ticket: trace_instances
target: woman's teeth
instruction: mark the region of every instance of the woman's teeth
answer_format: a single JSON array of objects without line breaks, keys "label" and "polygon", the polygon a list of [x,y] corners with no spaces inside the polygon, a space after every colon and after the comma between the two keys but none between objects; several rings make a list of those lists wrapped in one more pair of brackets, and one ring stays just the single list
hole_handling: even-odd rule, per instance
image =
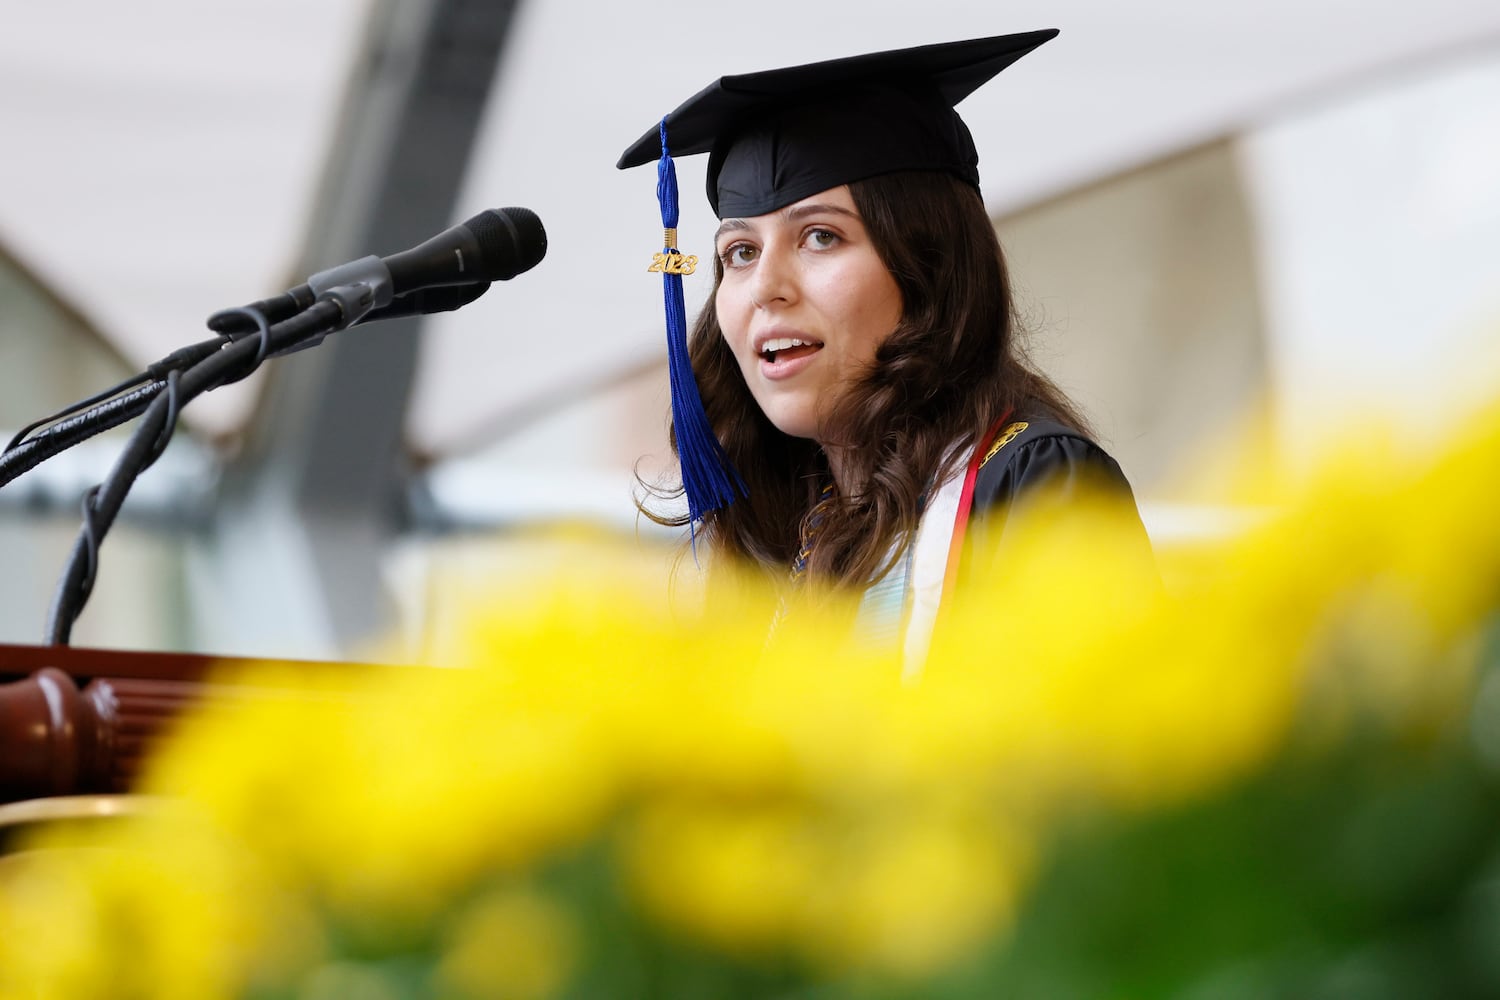
[{"label": "woman's teeth", "polygon": [[797,347],[821,347],[821,343],[810,341],[804,341],[797,338],[783,337],[769,340],[761,347],[761,356],[774,363],[777,353]]}]

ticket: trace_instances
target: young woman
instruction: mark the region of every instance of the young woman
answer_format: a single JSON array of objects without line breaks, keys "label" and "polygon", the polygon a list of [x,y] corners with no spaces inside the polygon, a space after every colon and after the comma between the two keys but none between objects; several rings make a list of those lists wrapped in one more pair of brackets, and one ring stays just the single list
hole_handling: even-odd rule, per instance
[{"label": "young woman", "polygon": [[[1019,345],[1008,276],[996,233],[978,191],[977,153],[952,104],[1056,32],[1037,32],[884,53],[720,80],[668,116],[661,130],[671,153],[710,152],[709,197],[721,221],[714,246],[714,293],[693,327],[688,355],[705,416],[741,497],[725,504],[698,497],[697,541],[717,554],[863,594],[858,627],[866,636],[906,636],[908,654],[921,655],[943,594],[955,585],[964,538],[985,530],[992,543],[1008,515],[1045,483],[1049,499],[1089,482],[1135,508],[1118,464],[1087,437],[1085,422],[1061,392],[1027,362]],[[623,168],[662,152],[662,140],[649,133],[620,160]],[[687,467],[682,427],[695,414],[674,400],[674,444]]]}]

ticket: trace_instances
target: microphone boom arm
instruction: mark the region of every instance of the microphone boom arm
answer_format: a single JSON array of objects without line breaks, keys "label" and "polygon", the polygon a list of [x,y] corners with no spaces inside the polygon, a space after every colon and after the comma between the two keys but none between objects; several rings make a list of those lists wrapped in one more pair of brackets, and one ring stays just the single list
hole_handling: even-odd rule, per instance
[{"label": "microphone boom arm", "polygon": [[173,372],[146,408],[145,415],[104,481],[84,497],[84,524],[72,548],[49,610],[45,642],[55,645],[68,645],[73,625],[92,592],[102,540],[114,522],[134,482],[163,452],[175,428],[177,416],[186,404],[204,392],[247,376],[267,358],[348,325],[342,299],[358,303],[368,300],[368,287],[330,289],[310,308],[286,320],[266,327],[260,337],[245,337],[230,344],[181,373]]}]

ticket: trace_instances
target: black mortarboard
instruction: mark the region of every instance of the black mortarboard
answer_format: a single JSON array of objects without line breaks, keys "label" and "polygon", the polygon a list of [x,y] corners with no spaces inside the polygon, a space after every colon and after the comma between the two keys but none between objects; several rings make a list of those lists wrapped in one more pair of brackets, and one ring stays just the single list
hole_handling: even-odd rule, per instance
[{"label": "black mortarboard", "polygon": [[1059,32],[1044,30],[882,52],[763,72],[722,77],[677,108],[624,152],[616,166],[623,169],[656,161],[665,245],[649,269],[663,274],[674,433],[691,523],[731,503],[746,490],[707,420],[689,359],[682,279],[697,267],[697,259],[677,250],[678,194],[673,156],[710,152],[707,194],[718,218],[759,216],[830,188],[900,170],[950,172],[978,189],[978,156],[970,132],[953,107],[1005,68]]},{"label": "black mortarboard", "polygon": [[[781,69],[721,77],[666,116],[665,132],[672,157],[709,152],[708,197],[719,218],[757,216],[840,184],[901,170],[934,170],[951,173],[978,187],[978,156],[968,129],[953,107],[1008,66],[1058,33],[1054,28],[1036,31],[880,52]],[[624,152],[617,165],[622,169],[656,161],[662,154],[662,130],[655,126]]]}]

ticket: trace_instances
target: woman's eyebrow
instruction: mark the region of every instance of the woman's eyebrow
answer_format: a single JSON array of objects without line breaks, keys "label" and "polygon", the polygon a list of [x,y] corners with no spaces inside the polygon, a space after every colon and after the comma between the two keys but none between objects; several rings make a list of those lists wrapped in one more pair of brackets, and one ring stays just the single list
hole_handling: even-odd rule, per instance
[{"label": "woman's eyebrow", "polygon": [[723,220],[715,233],[714,240],[716,244],[719,240],[726,232],[735,231],[743,231],[751,228],[748,223],[741,219],[732,218]]},{"label": "woman's eyebrow", "polygon": [[789,220],[801,219],[807,216],[832,213],[852,218],[857,220],[861,218],[857,212],[839,205],[816,203],[817,204],[799,205],[788,208],[783,212],[783,217]]},{"label": "woman's eyebrow", "polygon": [[[856,220],[861,219],[857,211],[835,204],[816,203],[789,207],[780,214],[785,221],[795,221],[808,216],[831,214],[841,215]],[[722,221],[714,237],[715,244],[726,232],[751,230],[751,225],[743,219],[731,218]]]}]

